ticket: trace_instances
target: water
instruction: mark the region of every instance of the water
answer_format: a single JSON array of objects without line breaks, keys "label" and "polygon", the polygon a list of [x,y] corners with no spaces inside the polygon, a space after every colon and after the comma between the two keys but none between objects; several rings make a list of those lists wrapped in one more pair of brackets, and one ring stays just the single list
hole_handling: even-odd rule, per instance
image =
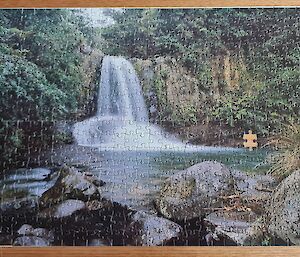
[{"label": "water", "polygon": [[164,180],[177,171],[188,167],[196,163],[207,160],[214,160],[219,161],[231,167],[247,171],[253,170],[263,162],[266,153],[262,151],[249,152],[243,149],[220,147],[194,146],[183,142],[166,132],[158,126],[149,123],[148,115],[142,93],[140,84],[132,64],[123,58],[107,56],[103,60],[98,97],[98,107],[97,114],[91,118],[75,124],[73,133],[78,145],[98,148],[100,159],[91,165],[92,172],[108,183],[103,189],[102,195],[112,200],[129,206],[135,209],[149,209]]},{"label": "water", "polygon": [[112,200],[131,207],[138,210],[154,210],[153,201],[157,196],[162,185],[166,178],[180,170],[184,169],[202,161],[213,160],[221,162],[234,169],[238,169],[246,172],[263,173],[267,165],[261,165],[264,161],[267,151],[256,151],[250,152],[242,149],[238,154],[234,154],[225,152],[218,152],[212,151],[188,153],[182,152],[169,152],[165,151],[161,152],[157,151],[148,152],[142,151],[104,151],[100,152],[101,158],[100,162],[92,165],[93,173],[108,183],[103,188],[102,195]]},{"label": "water", "polygon": [[97,105],[98,106],[96,116],[79,123],[75,124],[73,133],[79,145],[91,146],[95,146],[107,149],[124,148],[130,149],[143,147],[145,145],[153,143],[151,137],[162,132],[159,128],[153,126],[149,126],[148,115],[139,81],[132,64],[123,58],[107,56],[103,60]]},{"label": "water", "polygon": [[[154,201],[157,197],[166,178],[177,172],[200,162],[211,160],[218,161],[233,169],[237,169],[247,172],[263,172],[266,168],[264,162],[267,152],[260,150],[250,151],[243,149],[219,147],[194,146],[183,142],[166,132],[158,126],[149,123],[147,110],[144,101],[140,84],[132,64],[123,58],[106,56],[103,61],[98,97],[97,114],[93,117],[75,124],[73,132],[77,144],[62,146],[45,155],[44,163],[56,166],[56,164],[65,162],[69,165],[88,166],[89,171],[107,183],[101,189],[101,196],[136,210],[141,210],[155,213]],[[35,204],[43,193],[53,186],[59,175],[51,169],[41,168],[34,169],[18,169],[5,174],[0,181],[0,207],[10,206],[13,202],[18,209],[25,201],[33,200]],[[67,241],[73,239],[69,233],[71,224],[63,223],[66,228],[61,230],[68,232],[61,236]],[[28,223],[28,218],[23,216],[24,220],[18,216],[18,222],[13,224],[17,228],[26,221]],[[13,215],[11,220],[7,220],[8,228],[12,229]],[[200,244],[201,236],[196,236],[195,245]],[[107,237],[115,241],[114,233],[110,233]],[[186,238],[176,240],[181,244],[188,240]],[[196,226],[190,225],[190,230],[194,231]],[[39,162],[43,157],[39,156]],[[188,242],[192,238],[190,234]],[[82,224],[84,227],[89,224]],[[91,236],[85,233],[85,236]]]},{"label": "water", "polygon": [[34,199],[41,196],[44,192],[51,188],[55,183],[59,175],[53,173],[50,169],[42,168],[37,168],[31,169],[21,168],[2,174],[0,182],[0,206],[6,203],[13,202],[18,199],[23,199],[24,201],[27,199]]},{"label": "water", "polygon": [[166,132],[157,125],[149,123],[148,114],[142,92],[140,83],[133,66],[130,62],[121,57],[106,56],[103,60],[97,105],[97,112],[95,116],[74,125],[73,135],[79,145],[97,147],[102,150],[155,151],[179,151],[183,152],[200,151],[234,151],[234,149],[224,148],[215,148],[186,144]]},{"label": "water", "polygon": [[[103,62],[98,98],[98,107],[97,114],[91,118],[75,124],[73,133],[78,145],[65,146],[65,148],[57,149],[47,158],[55,163],[66,162],[71,165],[87,165],[94,174],[98,176],[107,183],[103,188],[102,195],[112,200],[129,206],[135,209],[151,209],[151,203],[155,198],[165,179],[178,171],[200,162],[208,160],[214,160],[224,163],[230,167],[242,170],[247,172],[252,171],[258,172],[266,169],[266,165],[260,165],[265,161],[266,151],[256,151],[250,152],[243,149],[220,147],[195,146],[184,143],[172,136],[156,125],[149,123],[148,116],[140,85],[134,69],[131,64],[123,58],[106,56]],[[52,185],[39,174],[22,170],[16,170],[2,180],[0,185],[3,185],[2,195],[8,191],[10,195],[15,192],[23,192],[32,195],[39,195]]]}]

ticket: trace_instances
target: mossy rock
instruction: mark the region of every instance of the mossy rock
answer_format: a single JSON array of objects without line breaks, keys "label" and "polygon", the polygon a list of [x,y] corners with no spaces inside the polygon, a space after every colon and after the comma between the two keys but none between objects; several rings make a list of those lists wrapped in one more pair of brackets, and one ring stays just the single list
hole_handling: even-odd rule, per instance
[{"label": "mossy rock", "polygon": [[99,199],[100,195],[99,191],[96,185],[82,173],[75,168],[65,166],[60,169],[59,173],[59,177],[53,187],[48,190],[41,196],[40,201],[40,207],[46,207],[60,203],[68,199],[75,199],[79,200],[86,201],[94,199]]}]

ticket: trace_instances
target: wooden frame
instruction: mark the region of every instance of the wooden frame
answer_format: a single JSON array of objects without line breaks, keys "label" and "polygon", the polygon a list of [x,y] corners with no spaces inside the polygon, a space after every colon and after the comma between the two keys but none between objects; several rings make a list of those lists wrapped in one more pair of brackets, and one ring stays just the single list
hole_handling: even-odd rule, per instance
[{"label": "wooden frame", "polygon": [[116,247],[52,247],[42,248],[22,247],[0,248],[0,257],[28,257],[35,256],[52,257],[56,256],[67,257],[118,257],[138,257],[142,256],[147,257],[180,257],[184,256],[189,257],[241,257],[239,256],[248,257],[267,257],[271,256],[276,257],[293,257],[300,256],[300,248],[296,247],[228,247],[151,247],[122,247],[124,246]]},{"label": "wooden frame", "polygon": [[[246,257],[251,256],[263,257],[270,256],[278,257],[285,256],[300,256],[300,247],[98,247],[50,247],[44,248],[22,247],[0,247],[0,257],[7,257],[18,256],[22,257],[33,256],[45,256],[43,257],[64,256],[66,257],[71,256],[101,256],[105,257],[114,256],[146,256],[150,256],[154,257],[161,256],[179,256],[202,256],[209,257],[230,256],[235,257],[242,256]],[[90,7],[161,7],[165,8],[170,7],[281,7],[286,6],[293,7],[300,6],[300,0],[207,0],[153,0],[149,1],[135,0],[0,0],[0,8],[43,8]]]}]

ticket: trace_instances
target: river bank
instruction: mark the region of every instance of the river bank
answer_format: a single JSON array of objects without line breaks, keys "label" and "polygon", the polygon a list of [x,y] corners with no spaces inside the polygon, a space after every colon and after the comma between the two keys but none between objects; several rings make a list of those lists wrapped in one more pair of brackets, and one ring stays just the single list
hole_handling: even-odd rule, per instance
[{"label": "river bank", "polygon": [[[45,167],[42,174],[40,170],[18,170],[14,172],[10,171],[2,181],[6,188],[10,185],[13,193],[9,196],[6,191],[2,189],[2,195],[12,199],[11,205],[2,199],[1,204],[2,211],[5,215],[3,226],[1,244],[38,244],[38,242],[24,238],[20,242],[18,231],[23,224],[44,228],[55,233],[55,242],[48,242],[49,245],[92,245],[97,243],[101,245],[152,245],[151,241],[143,241],[140,236],[141,222],[145,228],[144,234],[156,238],[155,245],[207,245],[207,238],[213,236],[219,240],[213,239],[214,245],[232,245],[241,244],[234,239],[223,234],[214,235],[214,230],[216,219],[206,214],[193,217],[188,217],[184,220],[175,220],[164,213],[157,199],[166,199],[161,196],[168,180],[185,169],[196,163],[219,158],[236,168],[247,160],[251,167],[255,167],[263,158],[254,154],[250,157],[248,152],[243,152],[231,154],[212,151],[189,154],[166,152],[102,152],[96,148],[79,146],[75,144],[64,147],[59,147],[30,158],[32,167]],[[62,201],[60,208],[50,205],[55,211],[45,211],[45,207],[41,207],[41,199],[46,192],[56,189],[60,196],[65,196],[64,190],[59,189],[57,182],[66,164],[77,171],[75,177],[82,177],[79,181],[86,180],[81,174],[95,178],[99,193],[95,198],[80,198],[78,194]],[[175,194],[188,196],[191,189],[190,179],[184,179]],[[243,224],[247,229],[250,225],[248,215],[253,211],[241,210],[242,220],[247,219],[232,226],[239,226]],[[152,231],[158,224],[162,227],[164,233]],[[207,184],[210,179],[214,180],[211,173],[207,179],[201,175],[202,180]],[[250,190],[248,181],[241,185],[243,190]],[[29,191],[29,200],[24,200],[24,189]],[[256,214],[251,219],[251,224],[257,219]],[[46,220],[42,213],[50,213]],[[249,179],[255,184],[255,180],[250,179],[254,175],[249,175]],[[236,213],[236,206],[229,213]],[[55,214],[59,208],[61,217]],[[233,207],[236,202],[234,201],[228,205]],[[174,192],[173,188],[165,192]],[[52,203],[47,197],[47,204]],[[226,172],[222,172],[222,176],[226,176]],[[259,208],[255,207],[257,211],[262,212]],[[218,189],[219,194],[224,191]],[[214,187],[208,187],[208,191]],[[129,229],[133,227],[133,231]]]}]

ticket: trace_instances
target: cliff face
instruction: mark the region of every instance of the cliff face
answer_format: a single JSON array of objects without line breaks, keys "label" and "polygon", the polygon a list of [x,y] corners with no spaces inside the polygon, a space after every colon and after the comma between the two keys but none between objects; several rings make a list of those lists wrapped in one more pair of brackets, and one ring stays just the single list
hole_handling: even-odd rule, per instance
[{"label": "cliff face", "polygon": [[210,67],[212,79],[212,89],[213,93],[212,95],[214,99],[219,99],[225,93],[229,91],[234,91],[240,88],[242,79],[243,81],[243,76],[247,73],[243,55],[241,52],[235,52],[227,50],[222,54],[213,57],[210,62]]},{"label": "cliff face", "polygon": [[83,86],[81,90],[81,96],[79,110],[77,116],[81,119],[85,117],[92,116],[96,111],[96,105],[97,101],[98,89],[100,78],[101,65],[104,55],[101,51],[96,49],[92,49],[89,53],[83,53],[82,72],[83,82]]},{"label": "cliff face", "polygon": [[174,58],[168,57],[160,57],[149,60],[134,59],[133,62],[141,82],[149,111],[151,121],[159,124],[171,131],[177,133],[183,138],[191,142],[217,145],[220,144],[235,144],[226,139],[232,134],[232,129],[227,128],[221,124],[216,124],[212,122],[209,113],[218,100],[226,96],[226,93],[238,90],[245,84],[244,82],[247,75],[247,70],[242,53],[238,53],[230,51],[225,51],[221,54],[210,58],[204,66],[203,72],[196,75],[189,71],[178,61]]},{"label": "cliff face", "polygon": [[199,89],[198,82],[196,78],[173,58],[166,58],[160,57],[153,60],[141,60],[135,59],[134,62],[136,70],[140,78],[146,100],[150,113],[150,119],[155,122],[163,124],[172,122],[175,126],[177,122],[181,124],[182,123],[188,122],[187,113],[189,113],[191,122],[195,122],[196,117],[191,117],[196,114],[197,110],[201,110],[201,104],[203,96]]}]

